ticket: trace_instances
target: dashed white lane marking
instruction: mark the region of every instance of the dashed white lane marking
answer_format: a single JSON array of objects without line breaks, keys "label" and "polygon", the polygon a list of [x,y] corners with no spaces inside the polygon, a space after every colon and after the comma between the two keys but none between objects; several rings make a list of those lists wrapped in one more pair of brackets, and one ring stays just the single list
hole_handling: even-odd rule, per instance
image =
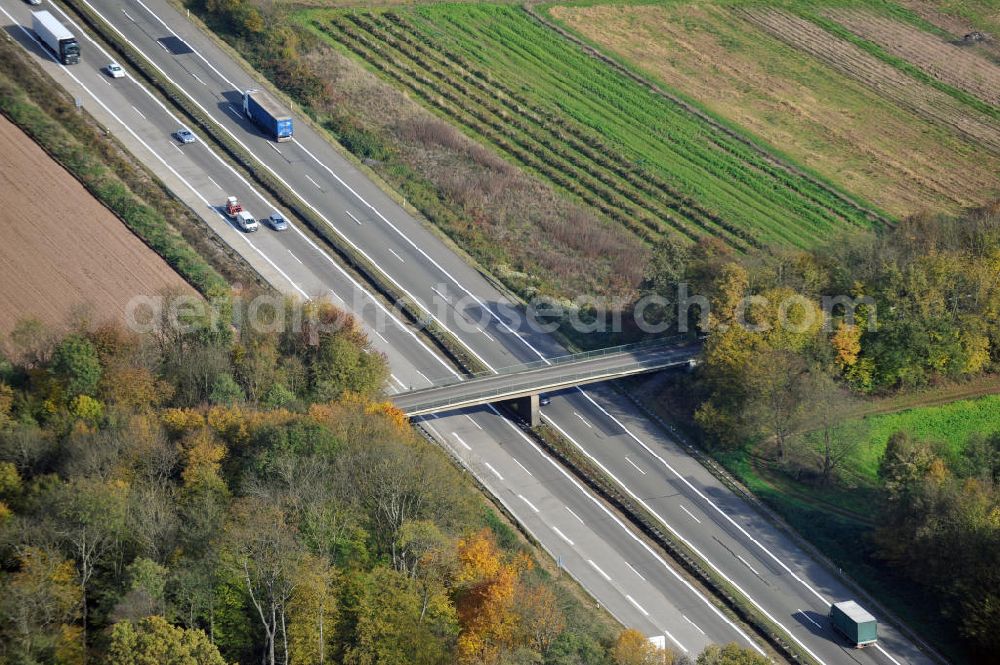
[{"label": "dashed white lane marking", "polygon": [[238,119],[242,119],[243,115],[234,106],[230,104],[230,105],[226,107],[228,111],[234,115]]},{"label": "dashed white lane marking", "polygon": [[592,560],[588,559],[587,563],[598,572],[601,576],[605,578],[606,581],[611,581],[611,577],[606,573]]},{"label": "dashed white lane marking", "polygon": [[381,334],[378,330],[372,329],[372,332],[381,339],[384,343],[389,344],[388,340]]},{"label": "dashed white lane marking", "polygon": [[209,177],[206,173],[206,176],[210,182],[211,181],[218,189],[222,190],[222,188],[210,175]]},{"label": "dashed white lane marking", "polygon": [[273,150],[280,155],[282,154],[280,149],[272,143],[268,142],[267,145]]},{"label": "dashed white lane marking", "polygon": [[804,618],[818,628],[822,628],[821,624],[818,623],[810,617],[801,609],[796,609],[797,613],[801,614]]},{"label": "dashed white lane marking", "polygon": [[301,264],[303,263],[291,250],[287,250],[288,252],[292,257],[293,258]]},{"label": "dashed white lane marking", "polygon": [[390,373],[390,375],[391,379],[395,381],[400,387],[400,388],[405,389],[406,385],[398,378],[393,374]]},{"label": "dashed white lane marking", "polygon": [[424,373],[419,370],[415,370],[418,374],[431,384],[433,385],[433,383]]},{"label": "dashed white lane marking", "polygon": [[526,473],[533,478],[533,474],[521,463],[515,458],[512,457],[511,459]]},{"label": "dashed white lane marking", "polygon": [[362,223],[358,218],[349,211],[345,211],[346,214],[354,221],[359,225],[363,224]]},{"label": "dashed white lane marking", "polygon": [[898,660],[897,660],[886,651],[880,644],[876,643],[874,646],[895,665],[901,665]]},{"label": "dashed white lane marking", "polygon": [[482,430],[483,428],[480,424],[475,421],[469,414],[464,414],[467,419],[474,425],[479,429]]},{"label": "dashed white lane marking", "polygon": [[706,633],[696,624],[685,615],[682,615],[682,618],[690,624],[701,633],[706,636]]},{"label": "dashed white lane marking", "polygon": [[199,82],[203,85],[207,85],[198,75],[193,72],[190,72],[193,77]]},{"label": "dashed white lane marking", "polygon": [[495,342],[496,340],[484,330],[480,328],[480,332],[488,339],[492,342]]},{"label": "dashed white lane marking", "polygon": [[646,581],[644,577],[636,568],[626,561],[625,562],[626,566],[628,566],[638,577],[644,581]]},{"label": "dashed white lane marking", "polygon": [[134,23],[135,23],[135,19],[130,15],[129,16],[128,12],[123,9],[121,11],[126,17],[127,18]]},{"label": "dashed white lane marking", "polygon": [[551,529],[561,538],[571,546],[575,546],[574,542],[570,539],[562,532],[556,527],[552,525]]},{"label": "dashed white lane marking", "polygon": [[405,261],[396,251],[391,248],[388,248],[388,251],[392,253],[398,259],[402,262],[405,263]]},{"label": "dashed white lane marking", "polygon": [[533,505],[527,498],[520,494],[518,494],[518,497],[528,505],[535,513],[539,513],[540,512],[538,508]]},{"label": "dashed white lane marking", "polygon": [[169,143],[179,152],[183,155],[183,151],[177,144],[172,141]]},{"label": "dashed white lane marking", "polygon": [[444,302],[450,302],[450,300],[448,296],[442,293],[435,287],[431,287],[432,291],[438,295],[446,301]]},{"label": "dashed white lane marking", "polygon": [[592,428],[592,425],[581,415],[578,412],[574,411],[574,415],[576,415],[588,428]]},{"label": "dashed white lane marking", "polygon": [[648,617],[649,613],[636,601],[629,595],[626,594],[626,599],[641,612],[644,616]]},{"label": "dashed white lane marking", "polygon": [[627,456],[625,456],[625,460],[643,475],[646,475],[646,472],[637,465]]},{"label": "dashed white lane marking", "polygon": [[740,555],[736,554],[737,558],[755,575],[759,577],[761,576],[759,574],[748,561]]},{"label": "dashed white lane marking", "polygon": [[501,481],[505,480],[502,475],[488,462],[484,462],[485,466]]},{"label": "dashed white lane marking", "polygon": [[138,108],[133,105],[132,106],[132,107],[137,114],[145,120],[147,118],[146,117]]},{"label": "dashed white lane marking", "polygon": [[693,515],[689,510],[682,505],[679,504],[679,507],[686,513],[695,521],[700,524],[701,522],[698,518]]},{"label": "dashed white lane marking", "polygon": [[566,510],[577,519],[580,523],[585,525],[584,521],[571,509],[567,506],[566,505]]},{"label": "dashed white lane marking", "polygon": [[331,295],[339,301],[343,303],[345,302],[336,292],[331,289],[329,292]]},{"label": "dashed white lane marking", "polygon": [[322,188],[320,184],[316,182],[316,181],[307,174],[304,174],[307,179],[318,189],[322,190]]}]

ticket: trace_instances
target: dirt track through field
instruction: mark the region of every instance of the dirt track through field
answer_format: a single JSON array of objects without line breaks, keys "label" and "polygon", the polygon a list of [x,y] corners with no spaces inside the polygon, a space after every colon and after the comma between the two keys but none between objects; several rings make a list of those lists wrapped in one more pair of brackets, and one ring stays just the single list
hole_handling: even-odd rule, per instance
[{"label": "dirt track through field", "polygon": [[20,318],[35,317],[59,330],[72,314],[85,310],[93,321],[123,320],[126,303],[136,295],[155,295],[165,289],[179,289],[195,295],[194,290],[158,256],[143,243],[77,181],[18,128],[0,115],[0,343]]},{"label": "dirt track through field", "polygon": [[969,49],[950,43],[944,39],[898,21],[892,20],[867,11],[842,9],[833,9],[822,12],[826,16],[833,19],[859,36],[877,44],[891,54],[906,60],[943,82],[965,91],[990,104],[1000,106],[1000,67]]},{"label": "dirt track through field", "polygon": [[749,9],[741,13],[749,20],[789,44],[819,59],[835,69],[862,82],[897,103],[967,136],[1000,154],[1000,128],[990,119],[966,107],[962,103],[935,89],[912,78],[903,72],[871,55],[850,43],[834,36],[808,20],[783,11],[764,9]]}]

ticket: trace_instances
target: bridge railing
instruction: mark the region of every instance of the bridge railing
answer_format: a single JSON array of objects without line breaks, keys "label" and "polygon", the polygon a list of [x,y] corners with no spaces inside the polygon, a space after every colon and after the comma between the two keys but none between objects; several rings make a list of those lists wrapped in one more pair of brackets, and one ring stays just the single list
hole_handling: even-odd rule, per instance
[{"label": "bridge railing", "polygon": [[548,358],[498,368],[494,371],[484,371],[464,376],[457,376],[451,375],[435,380],[431,386],[422,390],[447,386],[489,376],[512,374],[546,367],[587,360],[621,353],[667,347],[682,341],[691,341],[685,336],[672,336],[674,337],[652,339],[644,341]]},{"label": "bridge railing", "polygon": [[[474,403],[484,403],[494,400],[501,400],[508,396],[526,391],[544,391],[546,386],[534,386],[532,381],[511,379],[500,383],[490,382],[489,387],[464,393],[459,396],[446,397],[426,402],[419,402],[409,407],[402,407],[404,412],[436,410],[459,404]],[[546,385],[570,385],[584,383],[589,379],[606,375],[625,375],[639,372],[646,369],[659,369],[686,364],[691,361],[691,357],[682,356],[676,358],[666,359],[662,357],[654,359],[635,361],[611,368],[601,367],[554,377]],[[417,392],[395,396],[400,399],[409,396],[417,396]]]}]

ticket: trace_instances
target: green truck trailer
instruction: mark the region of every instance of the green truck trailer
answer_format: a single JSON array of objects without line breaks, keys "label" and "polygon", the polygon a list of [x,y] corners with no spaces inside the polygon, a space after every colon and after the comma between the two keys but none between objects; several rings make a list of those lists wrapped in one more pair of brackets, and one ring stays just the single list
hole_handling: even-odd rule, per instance
[{"label": "green truck trailer", "polygon": [[854,601],[845,601],[832,604],[830,611],[830,618],[835,630],[845,636],[857,649],[873,644],[877,641],[877,622],[873,616]]}]

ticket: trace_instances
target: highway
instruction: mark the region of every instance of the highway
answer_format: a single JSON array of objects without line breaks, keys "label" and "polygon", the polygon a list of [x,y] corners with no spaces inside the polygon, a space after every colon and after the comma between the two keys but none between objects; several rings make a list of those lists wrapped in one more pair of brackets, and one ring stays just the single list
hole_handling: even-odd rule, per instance
[{"label": "highway", "polygon": [[[752,642],[681,575],[507,419],[489,408],[435,419],[424,425],[505,507],[564,568],[621,622],[694,655],[710,642]],[[169,136],[182,122],[131,77],[114,81],[99,71],[113,57],[91,41],[83,41],[82,64],[67,68],[57,64],[20,25],[30,25],[27,10],[22,3],[0,2],[7,30],[100,121],[156,173],[217,232],[283,293],[304,297],[326,297],[362,316],[375,347],[388,356],[392,374],[391,391],[432,384],[428,376],[454,378],[458,374],[403,323],[355,282],[305,233],[296,226],[281,234],[265,229],[253,234],[240,233],[219,213],[225,194],[238,195],[259,217],[275,205],[237,174],[202,143],[180,146]],[[78,35],[84,32],[65,15],[61,17]]]},{"label": "highway", "polygon": [[[91,5],[211,116],[299,194],[348,243],[364,254],[441,325],[451,331],[491,369],[566,354],[552,337],[527,326],[517,307],[303,122],[297,122],[295,141],[276,145],[264,137],[235,110],[237,91],[257,85],[252,76],[164,0],[93,1]],[[806,555],[793,541],[722,484],[619,394],[604,387],[555,394],[544,417],[703,557],[707,564],[734,584],[821,663],[917,663],[929,660],[883,621],[879,646],[861,651],[847,649],[831,632],[826,616],[830,602],[854,596],[833,574]],[[423,424],[477,477],[575,578],[622,622],[695,654],[705,643],[749,640],[515,427],[488,407],[424,419]],[[178,147],[168,136],[181,122],[132,80],[110,81],[97,70],[111,58],[85,39],[82,64],[67,69],[55,64],[20,30],[10,32],[41,59],[49,71],[236,249],[281,291],[306,297],[327,295],[361,317],[372,332],[373,345],[388,356],[396,390],[423,387],[455,373],[405,325],[384,311],[300,228],[279,235],[266,230],[250,236],[237,232],[215,209],[228,193],[240,196],[259,217],[274,206],[201,144]],[[13,0],[0,1],[7,22],[30,25],[27,6]]]}]

